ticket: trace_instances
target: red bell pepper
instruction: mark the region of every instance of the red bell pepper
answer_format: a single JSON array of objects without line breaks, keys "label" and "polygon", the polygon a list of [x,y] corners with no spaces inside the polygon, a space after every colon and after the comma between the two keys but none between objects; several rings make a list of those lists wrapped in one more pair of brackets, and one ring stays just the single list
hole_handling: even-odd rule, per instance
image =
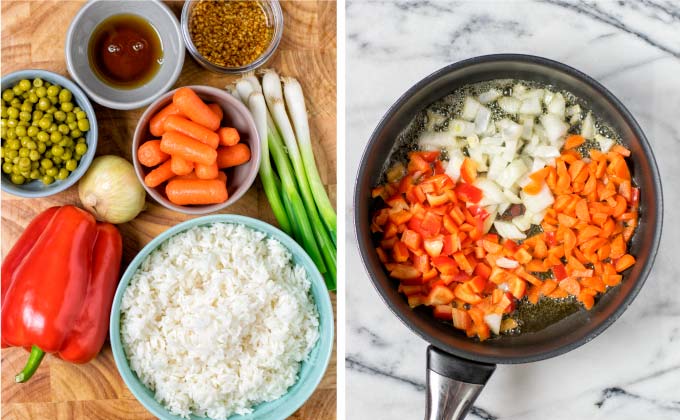
[{"label": "red bell pepper", "polygon": [[45,226],[41,234],[23,235],[3,263],[2,345],[19,346],[32,349],[29,360],[20,374],[15,377],[17,382],[24,382],[30,378],[38,367],[45,353],[54,353],[62,359],[77,363],[83,363],[92,359],[100,350],[106,337],[110,308],[117,283],[122,252],[122,241],[116,228],[112,225],[103,223],[97,224],[94,218],[87,212],[72,206],[66,206],[49,210],[37,217],[27,230],[36,233],[32,228],[36,226]]}]

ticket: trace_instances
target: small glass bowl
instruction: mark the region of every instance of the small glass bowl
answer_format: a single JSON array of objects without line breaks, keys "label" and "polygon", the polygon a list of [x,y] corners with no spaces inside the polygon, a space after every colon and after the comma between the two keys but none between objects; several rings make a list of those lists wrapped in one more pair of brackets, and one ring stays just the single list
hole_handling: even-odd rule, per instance
[{"label": "small glass bowl", "polygon": [[258,0],[264,11],[267,17],[268,26],[273,26],[274,32],[269,45],[265,51],[255,60],[247,65],[239,67],[225,67],[217,65],[209,61],[199,53],[191,39],[189,28],[189,24],[192,12],[199,0],[191,0],[185,2],[181,16],[181,28],[186,47],[193,58],[203,67],[214,72],[226,74],[241,74],[255,69],[261,66],[271,57],[278,46],[282,37],[284,24],[281,6],[278,0]]}]

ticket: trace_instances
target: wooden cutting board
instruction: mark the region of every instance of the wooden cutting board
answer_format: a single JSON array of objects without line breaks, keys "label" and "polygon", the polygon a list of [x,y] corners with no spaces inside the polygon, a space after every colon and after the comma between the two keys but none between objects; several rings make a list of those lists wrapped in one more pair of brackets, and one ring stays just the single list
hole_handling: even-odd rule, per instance
[{"label": "wooden cutting board", "polygon": [[[83,419],[130,420],[155,418],[136,401],[118,374],[108,342],[101,353],[93,362],[76,366],[47,355],[35,376],[26,384],[15,384],[12,377],[22,369],[28,355],[23,349],[2,349],[2,419]],[[302,2],[283,2],[285,29],[279,48],[267,66],[277,69],[280,74],[296,77],[302,84],[306,96],[317,166],[334,202],[336,193],[336,6],[334,2],[306,1]],[[12,1],[3,0],[1,5],[2,19],[2,75],[22,69],[39,68],[67,75],[63,47],[68,26],[83,2]],[[79,204],[76,187],[45,199],[24,199],[1,193],[1,244],[4,257],[28,223],[41,211],[53,205]],[[134,220],[119,226],[124,238],[124,266],[128,264],[140,249],[153,238],[168,228],[192,217],[168,210],[148,199],[148,209]],[[93,103],[99,125],[99,143],[97,153],[120,155],[131,161],[131,140],[137,121],[143,110],[123,111],[108,109]],[[329,367],[320,385],[310,399],[290,418],[323,420],[336,418],[336,356],[334,351]],[[248,193],[235,204],[222,212],[251,216],[272,223],[276,223],[258,179]],[[200,68],[187,53],[182,73],[175,86],[199,84],[222,88],[236,78],[212,73]],[[168,2],[179,18],[182,2]],[[335,293],[330,296],[335,308]]]}]

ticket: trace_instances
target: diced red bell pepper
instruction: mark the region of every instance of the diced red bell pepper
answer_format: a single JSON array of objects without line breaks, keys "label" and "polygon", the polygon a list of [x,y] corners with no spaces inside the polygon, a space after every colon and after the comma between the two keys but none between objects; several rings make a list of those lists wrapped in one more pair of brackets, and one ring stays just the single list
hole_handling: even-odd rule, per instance
[{"label": "diced red bell pepper", "polygon": [[467,330],[472,325],[472,321],[467,311],[455,308],[452,308],[452,316],[453,324],[455,328],[463,330]]},{"label": "diced red bell pepper", "polygon": [[436,175],[443,174],[445,173],[445,169],[442,164],[440,160],[438,160],[434,162],[434,168],[433,168],[435,176]]},{"label": "diced red bell pepper", "polygon": [[417,295],[408,296],[408,303],[411,308],[415,308],[416,307],[424,304],[424,302],[425,296],[421,294],[417,294]]},{"label": "diced red bell pepper", "polygon": [[436,150],[432,151],[414,151],[409,153],[409,157],[412,158],[415,156],[418,156],[424,160],[430,163],[435,162],[438,158],[440,154],[440,152]]},{"label": "diced red bell pepper", "polygon": [[455,188],[456,193],[459,199],[467,203],[478,203],[482,198],[483,194],[481,190],[473,185],[466,183],[459,183]]},{"label": "diced red bell pepper", "polygon": [[435,318],[448,321],[452,319],[452,307],[449,303],[445,305],[439,305],[435,306],[433,310],[433,314]]},{"label": "diced red bell pepper", "polygon": [[544,232],[545,241],[548,246],[548,247],[552,247],[556,245],[557,245],[556,234],[553,230],[549,232]]},{"label": "diced red bell pepper", "polygon": [[509,292],[505,292],[502,296],[497,306],[502,310],[503,313],[511,313],[515,309],[517,300],[516,302],[513,295]]},{"label": "diced red bell pepper", "polygon": [[402,233],[401,240],[409,249],[413,251],[421,248],[421,235],[415,231],[410,229],[407,229]]},{"label": "diced red bell pepper", "polygon": [[431,173],[432,169],[429,162],[420,155],[416,154],[411,154],[409,163],[408,164],[408,172],[412,174],[417,172],[421,172],[425,174]]},{"label": "diced red bell pepper", "polygon": [[464,253],[459,251],[453,254],[454,259],[457,264],[459,269],[464,271],[468,274],[472,274],[473,270],[473,268]]},{"label": "diced red bell pepper", "polygon": [[518,277],[513,275],[511,275],[508,281],[509,291],[515,298],[520,299],[524,296],[526,289],[526,282]]},{"label": "diced red bell pepper", "polygon": [[483,278],[480,276],[473,276],[468,282],[472,291],[476,293],[482,293],[484,290],[487,284],[487,280]]},{"label": "diced red bell pepper", "polygon": [[448,256],[455,252],[459,250],[460,246],[460,242],[457,239],[457,235],[443,235],[443,247],[441,251],[442,255]]},{"label": "diced red bell pepper", "polygon": [[553,275],[557,281],[560,281],[564,279],[568,276],[566,270],[565,266],[561,264],[557,265],[552,266],[552,269]]},{"label": "diced red bell pepper", "polygon": [[426,194],[427,200],[430,206],[441,206],[449,202],[449,200],[448,196],[444,193],[438,195],[434,194]]},{"label": "diced red bell pepper", "polygon": [[476,180],[477,176],[477,163],[469,158],[465,158],[462,164],[460,169],[460,173],[462,178],[466,183],[471,184]]},{"label": "diced red bell pepper", "polygon": [[519,249],[519,245],[515,242],[513,240],[507,239],[503,242],[503,247],[508,250],[511,254],[512,256]]},{"label": "diced red bell pepper", "polygon": [[407,262],[409,255],[409,251],[405,243],[401,242],[402,241],[397,241],[394,246],[392,254],[393,258],[396,262]]},{"label": "diced red bell pepper", "polygon": [[413,264],[416,269],[422,273],[424,273],[429,272],[431,268],[429,255],[425,254],[421,254],[423,255],[418,255],[413,257]]},{"label": "diced red bell pepper", "polygon": [[397,210],[399,211],[390,212],[389,216],[389,220],[396,225],[401,225],[406,223],[411,219],[412,215],[409,211],[403,210]]},{"label": "diced red bell pepper", "polygon": [[442,274],[447,275],[453,275],[459,272],[457,262],[452,259],[448,257],[444,256],[440,256],[438,257],[432,258],[432,263]]},{"label": "diced red bell pepper", "polygon": [[423,220],[421,224],[421,229],[429,234],[429,236],[434,236],[438,235],[441,229],[442,223],[442,217],[437,215],[432,212],[428,212]]},{"label": "diced red bell pepper", "polygon": [[449,288],[442,284],[440,285],[435,285],[430,291],[425,300],[425,304],[430,305],[445,305],[451,303],[454,299],[454,294]]},{"label": "diced red bell pepper", "polygon": [[407,210],[409,209],[409,206],[401,194],[398,194],[387,199],[386,202],[387,205],[394,209]]},{"label": "diced red bell pepper", "polygon": [[[432,268],[427,271],[423,272],[423,281],[429,281],[437,277],[439,274],[438,270],[436,268]],[[428,264],[429,266],[429,261]]]},{"label": "diced red bell pepper", "polygon": [[432,257],[436,257],[440,255],[444,244],[442,236],[437,237],[428,239],[425,239],[423,243],[425,251]]},{"label": "diced red bell pepper", "polygon": [[422,294],[423,289],[423,285],[416,285],[400,284],[399,289],[399,291],[407,296],[411,296],[415,295]]},{"label": "diced red bell pepper", "polygon": [[390,272],[390,276],[397,279],[402,280],[415,280],[421,276],[421,272],[414,267],[409,265],[401,264],[395,264],[393,268]]},{"label": "diced red bell pepper", "polygon": [[479,303],[482,299],[481,297],[472,291],[468,283],[461,283],[456,286],[454,291],[455,297],[461,300],[466,303],[473,304],[473,305]]},{"label": "diced red bell pepper", "polygon": [[488,280],[490,276],[491,272],[491,268],[483,262],[479,262],[475,267],[474,271],[473,272],[474,275],[479,276],[486,280]]}]

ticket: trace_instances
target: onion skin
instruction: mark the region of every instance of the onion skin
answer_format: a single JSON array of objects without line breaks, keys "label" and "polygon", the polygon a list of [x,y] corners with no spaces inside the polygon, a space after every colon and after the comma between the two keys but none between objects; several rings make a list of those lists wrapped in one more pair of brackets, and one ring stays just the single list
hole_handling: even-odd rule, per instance
[{"label": "onion skin", "polygon": [[145,207],[146,192],[137,178],[134,168],[128,161],[118,156],[107,155],[95,158],[87,172],[79,182],[78,189],[79,197],[84,208],[93,214],[97,220],[118,224],[127,222],[135,218]]}]

